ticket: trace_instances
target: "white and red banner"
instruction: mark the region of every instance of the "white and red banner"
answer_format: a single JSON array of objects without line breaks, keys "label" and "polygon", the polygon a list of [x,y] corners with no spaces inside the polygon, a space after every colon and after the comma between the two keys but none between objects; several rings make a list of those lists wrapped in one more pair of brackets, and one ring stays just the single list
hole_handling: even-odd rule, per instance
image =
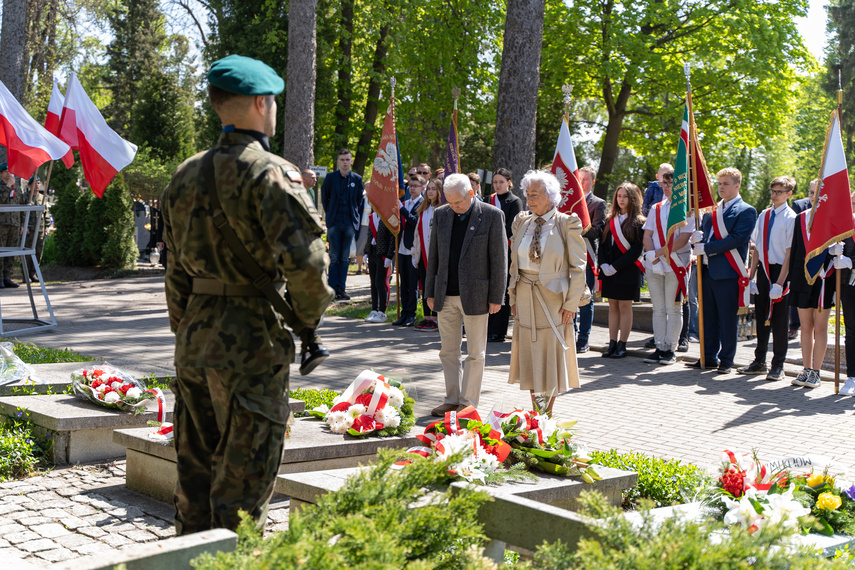
[{"label": "white and red banner", "polygon": [[808,231],[806,243],[805,274],[809,284],[813,284],[822,270],[826,248],[833,243],[843,240],[854,234],[849,179],[841,133],[839,112],[836,108],[831,117],[831,122],[828,128],[823,156],[821,177],[807,227]]},{"label": "white and red banner", "polygon": [[558,180],[561,187],[562,200],[559,205],[559,211],[566,213],[576,213],[582,221],[583,233],[589,228],[591,224],[584,193],[578,178],[578,168],[575,156],[575,152],[567,123],[562,118],[558,140],[551,170]]},{"label": "white and red banner", "polygon": [[0,81],[0,145],[7,147],[7,159],[9,171],[16,176],[27,179],[32,176],[38,167],[48,161],[63,158],[70,150],[68,145],[49,132],[35,121],[5,86]]},{"label": "white and red banner", "polygon": [[99,111],[84,90],[76,75],[71,73],[62,111],[59,129],[59,137],[79,152],[85,177],[97,197],[102,197],[105,190],[117,173],[132,162],[137,151],[137,146],[125,140],[109,127]]},{"label": "white and red banner", "polygon": [[[60,128],[60,122],[64,101],[64,97],[60,91],[57,82],[54,82],[45,120],[45,129],[52,134],[58,137]],[[68,152],[62,159],[66,167],[70,169],[73,165],[74,160],[72,151],[70,148]]]}]

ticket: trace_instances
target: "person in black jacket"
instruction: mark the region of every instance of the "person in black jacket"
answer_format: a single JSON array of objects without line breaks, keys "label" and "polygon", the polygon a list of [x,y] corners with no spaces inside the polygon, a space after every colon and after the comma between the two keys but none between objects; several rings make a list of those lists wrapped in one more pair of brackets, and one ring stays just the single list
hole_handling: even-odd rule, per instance
[{"label": "person in black jacket", "polygon": [[400,317],[391,324],[397,326],[414,326],[416,317],[418,290],[418,270],[412,265],[412,259],[415,231],[419,218],[416,212],[423,200],[422,192],[427,180],[417,175],[409,179],[409,189],[411,197],[402,204],[399,210],[402,222],[402,232],[399,233],[398,266],[401,290],[400,294],[402,309]]},{"label": "person in black jacket", "polygon": [[[844,241],[843,254],[834,261],[836,270],[841,271],[841,299],[845,329],[845,341],[846,371],[847,379],[838,392],[843,395],[855,396],[855,274],[852,270],[852,263],[855,258],[855,242],[851,236]],[[851,194],[853,203],[855,203],[855,191]]]},{"label": "person in black jacket", "polygon": [[642,198],[640,189],[632,183],[626,182],[617,187],[609,216],[606,222],[598,253],[598,261],[603,297],[609,299],[609,327],[610,341],[608,349],[603,353],[602,357],[622,358],[627,355],[626,344],[633,322],[632,301],[640,301],[640,291],[642,279],[642,271],[639,259],[643,249],[643,233],[644,218],[641,214],[641,206]]},{"label": "person in black jacket", "polygon": [[390,232],[376,212],[372,212],[369,218],[369,229],[370,233],[364,249],[371,287],[371,296],[372,310],[364,322],[373,323],[384,323],[386,319],[386,310],[389,299],[392,264],[395,254],[396,237]]},{"label": "person in black jacket", "polygon": [[[523,207],[521,199],[512,192],[513,184],[511,171],[506,168],[499,168],[492,174],[492,186],[495,191],[488,200],[491,205],[501,209],[505,217],[506,232],[510,247],[511,230],[515,217],[521,212]],[[490,315],[488,319],[488,342],[505,342],[507,334],[510,314],[509,296],[506,292],[504,304],[498,312]],[[507,260],[510,264],[510,252]]]}]

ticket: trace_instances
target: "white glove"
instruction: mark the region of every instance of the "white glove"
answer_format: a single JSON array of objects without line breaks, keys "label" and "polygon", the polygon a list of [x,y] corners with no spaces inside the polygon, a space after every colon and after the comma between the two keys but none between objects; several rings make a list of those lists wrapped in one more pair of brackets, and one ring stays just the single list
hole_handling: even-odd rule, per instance
[{"label": "white glove", "polygon": [[850,258],[840,255],[834,258],[834,268],[838,270],[847,269],[852,269],[853,266]]},{"label": "white glove", "polygon": [[699,243],[703,241],[703,232],[695,230],[692,233],[689,240],[690,243],[693,244]]},{"label": "white glove", "polygon": [[384,268],[391,268],[392,266],[392,260],[388,258],[385,258],[384,261]]},{"label": "white glove", "polygon": [[601,265],[600,270],[607,276],[613,276],[616,272],[616,270],[609,264],[605,264]]},{"label": "white glove", "polygon": [[756,282],[752,281],[750,283],[750,294],[755,294],[755,295],[759,294],[759,290],[757,285]]},{"label": "white glove", "polygon": [[783,294],[783,290],[782,286],[776,283],[777,284],[773,284],[770,290],[770,299],[775,300],[780,299]]},{"label": "white glove", "polygon": [[416,258],[412,258],[412,264],[414,268],[418,269],[419,262],[418,261]]},{"label": "white glove", "polygon": [[705,255],[704,254],[705,244],[701,243],[695,243],[692,247],[692,253],[697,256]]},{"label": "white glove", "polygon": [[652,265],[656,258],[655,251],[651,250],[644,253],[645,262],[649,265]]},{"label": "white glove", "polygon": [[843,251],[843,242],[838,242],[828,247],[828,252],[833,256],[838,256],[842,255]]},{"label": "white glove", "polygon": [[363,257],[363,260],[365,264],[368,264],[369,261],[368,256],[366,253]]}]

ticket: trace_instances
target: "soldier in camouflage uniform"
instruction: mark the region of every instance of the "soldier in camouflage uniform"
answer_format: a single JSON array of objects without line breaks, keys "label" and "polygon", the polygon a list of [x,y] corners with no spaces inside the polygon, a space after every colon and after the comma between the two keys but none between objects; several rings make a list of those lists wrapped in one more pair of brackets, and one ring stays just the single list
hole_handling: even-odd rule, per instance
[{"label": "soldier in camouflage uniform", "polygon": [[[283,320],[253,287],[239,259],[227,245],[215,225],[209,191],[216,190],[229,225],[267,275],[275,281],[287,281],[295,317],[301,323],[286,323],[294,328],[315,328],[334,294],[323,278],[328,262],[319,217],[302,185],[298,168],[268,151],[268,136],[274,135],[276,103],[273,97],[284,89],[284,82],[267,65],[247,57],[231,56],[214,63],[208,74],[210,99],[224,126],[213,155],[213,185],[201,184],[204,152],[189,159],[179,167],[161,198],[165,240],[172,257],[166,272],[166,292],[171,328],[176,335],[174,433],[178,473],[175,497],[177,535],[182,535],[218,527],[237,528],[239,510],[244,510],[263,525],[281,459],[287,422],[289,364],[295,360],[295,346]],[[221,291],[211,292],[212,282]]]},{"label": "soldier in camouflage uniform", "polygon": [[[42,205],[43,196],[42,181],[34,175],[29,179],[27,192],[23,198],[23,204]],[[47,207],[41,214],[41,223],[39,226],[39,234],[35,242],[35,256],[40,264],[44,247],[45,237],[48,222]],[[26,246],[29,247],[32,243],[32,235],[36,230],[36,223],[39,218],[39,212],[30,212],[27,231]],[[27,259],[29,272],[31,281],[38,281],[34,268],[29,257]],[[21,217],[25,215],[22,212]]]},{"label": "soldier in camouflage uniform", "polygon": [[[0,212],[0,247],[19,247],[22,229],[20,212]],[[22,198],[16,187],[14,175],[9,172],[7,163],[2,163],[0,167],[0,209],[5,206],[22,204]],[[14,256],[0,258],[0,288],[16,288],[20,285],[12,280],[14,265]]]}]

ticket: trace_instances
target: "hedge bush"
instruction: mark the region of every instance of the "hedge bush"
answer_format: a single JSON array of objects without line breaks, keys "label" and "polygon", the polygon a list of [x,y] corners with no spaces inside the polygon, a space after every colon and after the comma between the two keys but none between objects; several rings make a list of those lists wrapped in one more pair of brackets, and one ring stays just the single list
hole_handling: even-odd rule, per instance
[{"label": "hedge bush", "polygon": [[667,506],[691,501],[705,486],[708,477],[703,470],[693,464],[683,464],[676,459],[666,460],[634,452],[622,454],[613,449],[607,452],[594,451],[590,454],[595,464],[636,472],[638,476],[637,485],[623,492],[623,504],[625,508],[633,508],[640,499],[653,500],[656,506]]}]

